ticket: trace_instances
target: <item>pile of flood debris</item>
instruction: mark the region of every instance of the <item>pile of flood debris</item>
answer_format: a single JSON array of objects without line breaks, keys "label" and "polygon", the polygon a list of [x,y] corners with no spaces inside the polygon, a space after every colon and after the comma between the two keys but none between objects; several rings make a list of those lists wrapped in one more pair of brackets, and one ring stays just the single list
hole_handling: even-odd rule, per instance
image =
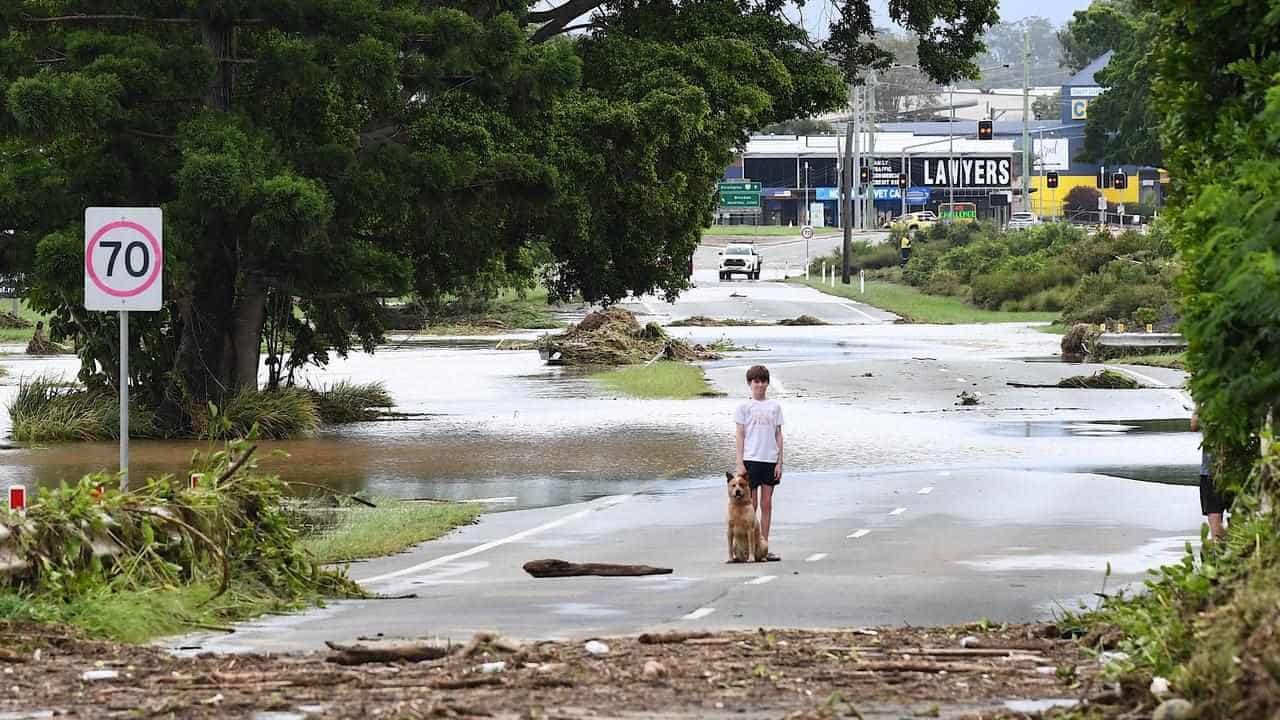
[{"label": "pile of flood debris", "polygon": [[1051,625],[989,627],[985,624],[960,627],[674,632],[567,642],[525,642],[482,632],[463,645],[439,641],[393,642],[374,637],[352,644],[332,643],[330,655],[281,656],[247,655],[176,657],[159,648],[85,640],[51,626],[0,626],[0,659],[10,691],[0,696],[0,713],[19,711],[71,717],[179,716],[185,718],[246,717],[271,710],[283,717],[363,718],[368,717],[651,717],[789,717],[793,718],[866,717],[916,716],[951,717],[961,707],[968,717],[1015,717],[1001,709],[1009,699],[1092,697],[1100,663]]},{"label": "pile of flood debris", "polygon": [[683,340],[669,336],[661,326],[652,322],[642,327],[631,312],[617,307],[590,313],[580,322],[561,333],[545,336],[537,341],[536,346],[542,358],[551,364],[581,366],[612,366],[645,363],[661,359],[682,361],[715,360],[722,356],[701,344],[691,344]]}]

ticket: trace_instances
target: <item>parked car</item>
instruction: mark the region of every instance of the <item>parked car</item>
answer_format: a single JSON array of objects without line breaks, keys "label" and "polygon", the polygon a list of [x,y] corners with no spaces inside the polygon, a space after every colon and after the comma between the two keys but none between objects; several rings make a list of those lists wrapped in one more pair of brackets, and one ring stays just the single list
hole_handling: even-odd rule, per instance
[{"label": "parked car", "polygon": [[1007,229],[1023,229],[1032,227],[1041,223],[1041,220],[1032,212],[1019,211],[1011,214],[1010,219],[1007,224]]},{"label": "parked car", "polygon": [[908,231],[913,231],[930,228],[937,222],[937,216],[931,211],[920,211],[899,216],[885,223],[884,227],[887,229],[904,229]]},{"label": "parked car", "polygon": [[724,250],[720,251],[719,278],[723,280],[729,279],[732,274],[744,274],[749,279],[759,279],[763,260],[753,245],[742,243],[731,243]]}]

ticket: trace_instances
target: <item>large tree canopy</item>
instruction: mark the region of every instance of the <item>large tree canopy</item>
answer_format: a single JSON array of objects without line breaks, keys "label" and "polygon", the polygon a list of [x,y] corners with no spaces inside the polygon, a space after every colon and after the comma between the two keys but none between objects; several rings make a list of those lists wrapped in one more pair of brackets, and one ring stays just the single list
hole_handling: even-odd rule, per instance
[{"label": "large tree canopy", "polygon": [[[1280,406],[1280,16],[1271,0],[1217,0],[1191,6],[1181,0],[1154,0],[1151,60],[1156,79],[1151,97],[1165,119],[1160,127],[1167,165],[1173,180],[1175,237],[1186,264],[1183,328],[1189,342],[1188,360],[1192,392],[1200,404],[1209,443],[1219,449],[1228,480],[1239,482],[1257,456],[1255,448],[1259,432]],[[1276,478],[1254,478],[1272,483],[1261,489],[1280,499]]]},{"label": "large tree canopy", "polygon": [[[787,19],[778,0],[571,0],[551,9],[531,11],[523,0],[425,2],[421,0],[20,0],[0,6],[0,227],[13,230],[9,257],[28,271],[32,304],[53,314],[52,331],[77,340],[86,383],[112,382],[115,318],[81,309],[82,210],[89,205],[162,206],[166,214],[165,310],[134,318],[133,379],[170,429],[180,430],[193,408],[258,382],[262,339],[267,338],[272,384],[295,368],[381,339],[376,309],[381,299],[416,292],[429,299],[470,288],[527,284],[541,271],[553,292],[609,302],[630,293],[677,292],[686,285],[684,268],[713,209],[714,184],[751,128],[832,109],[844,98],[843,81],[885,58],[876,50],[866,0],[843,4],[826,48],[817,48]],[[982,32],[995,18],[995,0],[925,0],[891,7],[890,14],[918,36],[920,64],[940,81],[970,73]]]},{"label": "large tree canopy", "polygon": [[1106,67],[1097,74],[1098,82],[1108,90],[1089,104],[1082,157],[1091,161],[1109,165],[1128,164],[1159,166],[1163,161],[1158,134],[1161,117],[1156,113],[1151,100],[1151,89],[1155,71],[1151,51],[1158,22],[1152,9],[1126,0],[1098,0],[1088,8],[1074,13],[1074,18],[1060,35],[1070,65],[1083,67],[1108,51],[1115,52]]}]

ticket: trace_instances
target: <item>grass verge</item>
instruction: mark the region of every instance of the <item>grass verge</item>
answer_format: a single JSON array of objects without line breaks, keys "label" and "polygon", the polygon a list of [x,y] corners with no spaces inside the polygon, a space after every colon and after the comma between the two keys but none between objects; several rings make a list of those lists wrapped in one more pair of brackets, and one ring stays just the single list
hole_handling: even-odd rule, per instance
[{"label": "grass verge", "polygon": [[592,375],[609,389],[642,399],[687,399],[716,395],[705,379],[703,370],[699,367],[676,362],[659,362],[645,366],[632,366]]},{"label": "grass verge", "polygon": [[317,562],[328,564],[393,554],[417,544],[437,538],[457,527],[472,523],[480,514],[481,506],[471,503],[425,503],[384,498],[373,501],[378,507],[355,506],[350,509],[342,509],[342,521],[332,530],[311,535],[302,541],[303,547],[314,556]]},{"label": "grass verge", "polygon": [[1123,356],[1106,361],[1111,364],[1117,364],[1158,367],[1182,370],[1186,369],[1186,360],[1185,353],[1157,353],[1153,354],[1134,356]]},{"label": "grass verge", "polygon": [[[24,299],[18,303],[18,317],[31,323],[31,327],[21,328],[0,328],[0,343],[26,343],[30,341],[34,333],[34,326],[37,321],[47,321],[47,316],[32,310]],[[11,300],[5,299],[0,299],[0,311],[8,313],[12,310]]]},{"label": "grass verge", "polygon": [[866,281],[866,293],[860,293],[857,284],[844,285],[837,283],[835,287],[825,285],[818,279],[796,279],[789,280],[803,284],[826,293],[859,301],[896,314],[909,322],[936,324],[996,323],[1001,322],[1050,322],[1059,318],[1059,312],[1014,312],[982,310],[954,297],[927,295],[912,287],[881,281]]},{"label": "grass verge", "polygon": [[553,315],[548,302],[548,293],[544,287],[539,286],[521,295],[512,290],[504,290],[483,309],[465,309],[451,303],[420,332],[430,335],[482,335],[499,333],[511,329],[555,329],[565,326]]}]

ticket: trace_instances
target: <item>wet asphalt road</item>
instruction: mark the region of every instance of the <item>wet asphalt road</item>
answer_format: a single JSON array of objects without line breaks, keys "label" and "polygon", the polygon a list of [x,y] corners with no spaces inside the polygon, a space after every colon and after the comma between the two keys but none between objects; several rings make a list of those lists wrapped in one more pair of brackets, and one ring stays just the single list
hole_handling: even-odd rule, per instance
[{"label": "wet asphalt road", "polygon": [[[752,349],[706,365],[709,380],[728,397],[683,401],[640,401],[609,396],[584,374],[543,366],[532,353],[495,349],[496,340],[405,339],[373,356],[355,355],[307,378],[314,382],[384,379],[402,411],[434,413],[419,423],[364,423],[311,440],[281,444],[294,455],[286,468],[301,479],[402,497],[510,498],[478,523],[397,556],[355,564],[349,572],[375,592],[415,598],[334,603],[322,610],[245,624],[233,634],[181,638],[172,644],[195,650],[318,650],[325,641],[376,635],[442,635],[460,639],[481,628],[524,637],[585,637],[672,627],[832,626],[1043,619],[1102,588],[1108,561],[1114,570],[1107,587],[1140,581],[1146,568],[1174,559],[1199,530],[1196,493],[1194,482],[1199,440],[1184,425],[1189,414],[1179,372],[1135,368],[1154,389],[1098,391],[1008,387],[1007,380],[1045,384],[1098,368],[1049,362],[1059,338],[1016,326],[913,326],[867,321],[822,327],[686,328],[672,331],[701,342],[725,335]],[[745,391],[742,371],[755,362],[768,363],[787,414],[788,464],[778,495],[771,543],[782,563],[725,565],[723,469],[732,463],[730,413]],[[116,446],[107,443],[1,451],[0,481],[47,482],[112,465]],[[671,566],[673,574],[643,578],[532,579],[520,570],[525,561],[551,557],[581,562],[630,562]],[[190,454],[189,443],[137,443],[134,470],[174,471]],[[802,287],[735,281],[724,286],[773,294],[784,318],[806,303],[832,303]],[[72,370],[72,360],[5,357],[12,378],[44,369]],[[959,389],[981,393],[978,407],[956,405]]]}]

